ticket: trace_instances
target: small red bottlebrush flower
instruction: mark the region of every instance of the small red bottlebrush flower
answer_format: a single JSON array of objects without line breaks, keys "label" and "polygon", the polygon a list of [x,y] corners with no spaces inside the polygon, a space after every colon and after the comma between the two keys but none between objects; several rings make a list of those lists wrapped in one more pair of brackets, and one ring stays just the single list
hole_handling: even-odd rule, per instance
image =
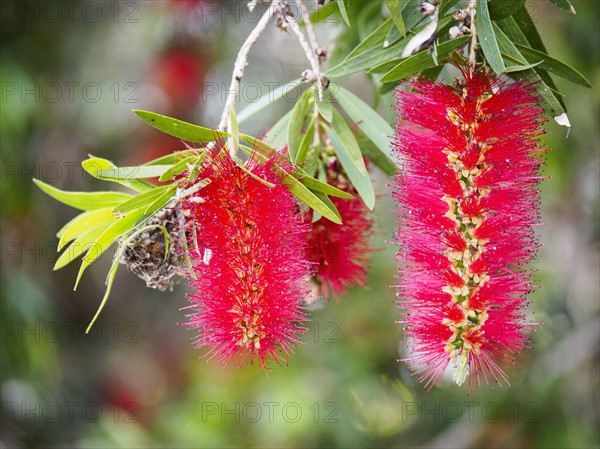
[{"label": "small red bottlebrush flower", "polygon": [[502,82],[483,72],[462,67],[464,80],[454,87],[422,79],[412,82],[412,92],[397,91],[399,121],[395,149],[404,166],[397,176],[395,196],[400,207],[396,241],[401,247],[397,259],[400,264],[398,288],[405,314],[403,322],[412,352],[407,360],[429,388],[440,380],[451,362],[455,368],[454,379],[460,386],[469,376],[469,385],[481,385],[480,374],[488,384],[488,374],[497,382],[508,380],[500,365],[514,362],[514,355],[528,345],[527,333],[532,332],[532,323],[525,322],[526,294],[532,290],[531,271],[526,265],[534,258],[537,248],[533,228],[539,221],[538,171],[541,163],[538,138],[542,131],[542,109],[531,85],[525,82]]},{"label": "small red bottlebrush flower", "polygon": [[[358,196],[357,191],[340,171],[339,163],[335,162],[329,169],[327,175],[329,184],[355,196],[355,199],[344,199],[332,197],[331,200],[339,211],[343,224],[337,224],[324,217],[313,223],[308,238],[308,258],[315,266],[315,279],[324,298],[343,296],[349,287],[355,285],[364,286],[366,278],[366,267],[371,251],[368,242],[372,228],[372,221],[370,217],[370,211]],[[311,221],[312,213],[307,215],[307,221]]]},{"label": "small red bottlebrush flower", "polygon": [[[196,341],[197,347],[210,347],[208,354],[227,364],[235,355],[239,363],[258,359],[264,369],[269,360],[281,362],[305,330],[301,325],[306,318],[301,304],[309,294],[310,265],[304,256],[308,229],[291,194],[282,184],[281,170],[273,168],[276,161],[281,165],[280,158],[274,157],[262,165],[251,159],[244,170],[233,161],[224,148],[215,151],[201,171],[198,180],[209,180],[208,184],[189,197],[184,206],[184,212],[187,216],[187,233],[192,236],[188,245],[195,277],[189,281],[195,292],[189,295],[193,312],[187,326],[200,330]],[[273,184],[268,185],[255,177]]]}]

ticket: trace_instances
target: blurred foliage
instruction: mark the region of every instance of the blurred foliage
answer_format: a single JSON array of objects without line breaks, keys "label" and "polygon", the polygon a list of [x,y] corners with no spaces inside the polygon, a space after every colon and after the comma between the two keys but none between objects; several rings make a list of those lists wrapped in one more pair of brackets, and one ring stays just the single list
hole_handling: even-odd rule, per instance
[{"label": "blurred foliage", "polygon": [[[544,323],[534,336],[535,346],[521,355],[517,366],[509,371],[512,387],[474,389],[469,395],[449,381],[427,393],[398,359],[403,348],[393,289],[395,248],[388,244],[395,223],[386,176],[377,174],[377,231],[371,240],[380,250],[372,262],[368,289],[354,289],[349,296],[313,312],[310,328],[289,364],[266,374],[254,366],[225,368],[199,357],[192,344],[193,333],[177,324],[185,321],[185,285],[163,294],[150,290],[123,269],[117,276],[109,304],[89,336],[83,333],[98,304],[110,260],[106,257],[83,279],[76,295],[72,290],[77,266],[52,273],[56,256],[56,233],[75,213],[32,187],[33,176],[64,190],[101,190],[105,183],[86,175],[79,164],[89,153],[126,165],[183,148],[179,141],[164,139],[137,120],[130,109],[152,110],[203,125],[216,125],[233,57],[252,24],[239,2],[154,1],[150,2],[76,2],[2,1],[0,19],[2,100],[0,104],[2,275],[1,295],[2,447],[491,447],[599,447],[599,314],[600,220],[599,216],[600,140],[597,121],[600,111],[600,2],[572,1],[578,15],[571,16],[545,0],[526,3],[550,53],[578,69],[593,84],[591,90],[558,79],[573,127],[567,139],[565,129],[550,121],[545,141],[550,148],[544,174],[553,177],[542,184],[543,222],[537,277],[541,286],[532,296],[534,319]],[[305,68],[298,45],[286,34],[272,29],[252,52],[244,83],[293,80]],[[341,32],[349,34],[334,50],[330,67],[373,28],[367,21],[348,31],[342,24],[326,23],[317,29],[325,43]],[[257,136],[291,106],[280,105],[247,123]],[[361,74],[343,81],[345,86],[368,102],[374,98]],[[382,115],[394,121],[389,92],[379,100]],[[347,9],[351,22],[354,14],[351,1]],[[189,98],[178,87],[189,85]]]}]

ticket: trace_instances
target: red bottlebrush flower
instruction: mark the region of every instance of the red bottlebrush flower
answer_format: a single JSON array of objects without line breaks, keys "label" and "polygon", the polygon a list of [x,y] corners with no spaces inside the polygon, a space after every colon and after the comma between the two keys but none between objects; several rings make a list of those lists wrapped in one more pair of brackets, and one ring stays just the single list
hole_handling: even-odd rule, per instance
[{"label": "red bottlebrush flower", "polygon": [[[366,278],[366,267],[371,249],[368,244],[368,240],[371,234],[372,224],[369,210],[359,197],[356,190],[339,170],[339,166],[336,162],[328,171],[328,183],[339,189],[354,195],[355,199],[343,199],[332,197],[331,200],[339,211],[343,224],[337,224],[324,217],[313,223],[308,238],[308,258],[316,266],[315,279],[319,286],[320,293],[327,299],[344,295],[349,287],[355,285],[364,286]],[[307,221],[311,222],[312,212],[307,217]]]},{"label": "red bottlebrush flower", "polygon": [[480,374],[488,383],[488,373],[495,381],[508,380],[500,365],[514,361],[514,355],[528,345],[526,334],[532,330],[532,324],[523,321],[527,301],[525,296],[532,288],[529,271],[526,266],[534,257],[537,247],[532,227],[538,223],[538,172],[540,165],[538,136],[542,133],[542,110],[530,84],[523,82],[503,82],[479,71],[462,68],[464,79],[457,88],[421,79],[412,84],[412,91],[397,91],[399,119],[395,148],[405,167],[396,178],[397,188],[394,194],[401,208],[396,241],[401,247],[398,257],[400,265],[398,288],[405,314],[403,322],[412,352],[407,360],[429,388],[440,380],[451,362],[456,368],[454,379],[460,385],[469,375],[469,384],[481,385]]},{"label": "red bottlebrush flower", "polygon": [[[195,279],[190,280],[190,286],[196,291],[189,295],[193,312],[187,325],[200,331],[196,342],[198,347],[208,347],[211,358],[217,356],[219,361],[228,363],[234,355],[239,361],[259,359],[264,369],[269,359],[280,363],[305,329],[300,325],[306,318],[301,304],[308,296],[309,263],[304,257],[308,227],[303,221],[296,202],[290,193],[281,183],[281,177],[274,168],[275,156],[262,166],[251,158],[244,171],[231,159],[225,149],[219,149],[202,169],[197,182],[211,181],[191,196],[184,205],[189,235],[193,236],[189,245]],[[272,187],[255,178],[266,180]]]}]

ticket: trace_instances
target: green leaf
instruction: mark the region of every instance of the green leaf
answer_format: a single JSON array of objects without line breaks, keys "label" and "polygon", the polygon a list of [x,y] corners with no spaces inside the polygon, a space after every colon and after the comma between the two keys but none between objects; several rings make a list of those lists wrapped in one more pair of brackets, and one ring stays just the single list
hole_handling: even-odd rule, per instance
[{"label": "green leaf", "polygon": [[293,107],[288,125],[287,138],[288,146],[292,160],[296,160],[296,158],[303,136],[302,130],[305,119],[309,111],[311,103],[310,100],[315,91],[312,88],[305,91]]},{"label": "green leaf", "polygon": [[341,224],[342,222],[340,215],[336,208],[324,202],[313,192],[291,175],[287,175],[282,181],[282,184],[286,186],[294,196],[295,196],[302,202],[309,207],[335,223]]},{"label": "green leaf", "polygon": [[108,169],[117,169],[117,167],[110,161],[106,159],[95,157],[91,157],[82,162],[82,167],[95,178],[105,180],[112,181],[133,189],[139,192],[143,192],[154,188],[154,185],[146,181],[140,180],[133,177],[118,180],[110,177],[103,176],[101,172]]},{"label": "green leaf", "polygon": [[564,10],[568,11],[573,14],[574,14],[575,16],[576,12],[574,7],[569,0],[550,0],[553,4]]},{"label": "green leaf", "polygon": [[237,153],[239,149],[239,128],[233,104],[230,104],[229,117],[229,130],[231,134],[228,139],[228,145],[231,151]]},{"label": "green leaf", "polygon": [[320,114],[326,122],[331,123],[333,119],[333,107],[331,102],[329,98],[325,97],[322,102],[317,99],[317,107]]},{"label": "green leaf", "polygon": [[546,49],[540,36],[532,20],[526,7],[523,7],[513,14],[512,17],[520,30],[527,40],[530,47],[542,52],[547,53]]},{"label": "green leaf", "polygon": [[[300,175],[295,175],[301,178],[303,182],[298,181],[294,175],[275,165],[275,167],[279,170],[279,174],[283,177],[282,184],[295,196],[302,202],[312,209],[331,220],[337,223],[341,223],[337,209],[330,209],[329,206],[319,199],[304,183],[308,180]],[[265,145],[257,146],[253,149],[245,146],[240,147],[249,155],[253,153],[255,157],[259,157],[264,161],[270,158],[275,150]],[[241,136],[245,141],[247,137],[251,140],[250,136]]]},{"label": "green leaf", "polygon": [[116,257],[112,264],[107,276],[106,285],[107,287],[103,298],[95,314],[90,323],[86,329],[85,333],[88,334],[91,329],[98,318],[106,303],[111,291],[114,280],[119,264],[119,257]]},{"label": "green leaf", "polygon": [[440,17],[444,16],[450,11],[452,7],[456,5],[461,0],[442,0],[439,7],[439,13]]},{"label": "green leaf", "polygon": [[[565,112],[561,102],[546,82],[542,75],[543,74],[547,75],[546,71],[540,70],[539,73],[537,67],[532,70],[528,70],[516,72],[514,77],[518,79],[528,79],[534,82],[536,89],[545,102],[553,115],[559,115]],[[496,31],[499,45],[503,53],[518,63],[526,64],[528,62],[500,27],[496,27]]]},{"label": "green leaf", "polygon": [[367,171],[362,154],[352,131],[341,114],[334,107],[333,112],[333,119],[331,125],[331,134],[335,135],[340,143],[340,148],[337,150],[345,153],[346,159],[350,161],[353,164],[357,171],[363,175],[367,175]]},{"label": "green leaf", "polygon": [[339,224],[343,221],[342,220],[341,216],[335,205],[328,196],[320,192],[314,192],[315,196],[322,202],[330,209],[335,211],[337,219],[338,217],[339,223],[336,221],[333,222]]},{"label": "green leaf", "polygon": [[396,27],[403,37],[406,37],[406,29],[403,18],[402,13],[402,5],[400,0],[386,0],[387,6],[392,16],[392,18]]},{"label": "green leaf", "polygon": [[207,143],[221,138],[228,137],[227,133],[221,132],[195,125],[173,118],[152,112],[139,110],[134,110],[134,113],[144,121],[155,128],[167,134],[189,142]]},{"label": "green leaf", "polygon": [[145,163],[144,166],[161,165],[170,165],[175,164],[184,159],[188,157],[196,155],[198,151],[199,152],[204,151],[203,149],[188,149],[186,150],[178,151],[155,159]]},{"label": "green leaf", "polygon": [[72,207],[82,210],[93,210],[117,205],[121,202],[131,198],[131,196],[123,193],[115,192],[67,192],[60,190],[34,178],[33,181],[40,189],[50,196],[59,201]]},{"label": "green leaf", "polygon": [[388,176],[393,176],[398,171],[395,165],[386,154],[381,151],[374,143],[363,135],[360,135],[356,137],[358,143],[364,156],[376,165],[382,172]]},{"label": "green leaf", "polygon": [[307,187],[314,192],[320,192],[332,196],[340,198],[349,199],[355,198],[350,194],[322,181],[321,181],[309,176],[299,169],[297,169],[291,174],[298,180]]},{"label": "green leaf", "polygon": [[[176,186],[170,185],[168,189],[159,197],[148,206],[146,208],[144,211],[144,215],[148,216],[153,214],[168,204],[173,196],[176,194]],[[203,183],[204,180],[196,184],[197,185],[199,184],[203,186],[208,184],[208,180],[204,185]]]},{"label": "green leaf", "polygon": [[270,145],[274,147],[282,148],[286,145],[287,141],[287,133],[288,125],[291,115],[292,111],[288,111],[266,134],[265,138],[265,142]]},{"label": "green leaf", "polygon": [[313,24],[320,23],[324,21],[333,14],[338,11],[339,11],[337,3],[328,3],[323,6],[318,8],[310,15],[310,19]]},{"label": "green leaf", "polygon": [[305,161],[312,142],[314,138],[316,117],[313,116],[306,130],[303,134],[295,157],[295,163],[299,164]]},{"label": "green leaf", "polygon": [[590,88],[592,87],[588,80],[579,72],[575,69],[562,62],[557,60],[542,52],[522,45],[516,44],[515,46],[528,62],[538,65],[539,63],[539,67],[547,71],[570,81],[577,84]]},{"label": "green leaf", "polygon": [[[505,73],[511,73],[524,71],[529,70],[540,64],[538,63],[534,64],[517,65],[513,66],[506,66],[505,71]],[[502,52],[503,59],[508,61],[515,62],[508,56],[503,53]]]},{"label": "green leaf", "polygon": [[374,48],[378,46],[382,46],[387,36],[393,25],[393,19],[389,18],[380,25],[351,51],[346,57],[344,61],[352,58],[358,55],[366,52],[370,49]]},{"label": "green leaf", "polygon": [[476,26],[480,44],[487,61],[496,74],[500,74],[505,71],[505,67],[496,38],[492,24],[487,4],[487,0],[477,0],[477,7]]},{"label": "green leaf", "polygon": [[[399,63],[385,74],[379,81],[385,83],[392,82],[404,79],[421,71],[427,68],[435,67],[437,65],[430,54],[428,48],[416,54],[403,59],[398,59]],[[437,46],[438,55],[442,55],[443,60],[447,59],[448,54],[465,43],[471,37],[467,36],[462,36],[455,39],[447,41]]]},{"label": "green leaf", "polygon": [[335,133],[330,133],[329,135],[335,152],[346,173],[352,184],[357,190],[363,201],[370,210],[374,209],[375,201],[375,196],[372,184],[369,175],[359,172],[353,162],[348,157]]},{"label": "green leaf", "polygon": [[364,70],[381,64],[398,55],[403,49],[407,42],[407,39],[402,39],[396,43],[385,48],[379,47],[373,48],[346,59],[336,66],[328,70],[326,74],[329,77],[337,77],[344,76]]},{"label": "green leaf", "polygon": [[107,223],[91,229],[78,236],[65,250],[59,257],[54,265],[53,270],[58,270],[62,268],[90,249],[90,248],[96,241],[99,236],[110,226]]},{"label": "green leaf", "polygon": [[110,222],[116,220],[117,217],[112,213],[112,208],[108,207],[82,213],[69,222],[68,226],[60,236],[57,250],[60,251],[69,242],[85,232],[91,229]]},{"label": "green leaf", "polygon": [[[135,179],[154,178],[160,177],[166,171],[172,167],[171,165],[153,165],[145,166],[132,166],[118,167],[107,169],[99,170],[93,173],[100,179],[117,182],[120,181],[126,181]],[[156,187],[153,184],[151,188],[146,190]]]},{"label": "green leaf", "polygon": [[127,213],[136,210],[140,209],[145,208],[150,205],[156,200],[160,197],[168,190],[172,189],[171,185],[164,186],[158,187],[150,191],[142,193],[128,199],[119,204],[114,208],[114,212],[123,213]]},{"label": "green leaf", "polygon": [[391,138],[394,134],[392,127],[375,111],[366,103],[350,91],[336,84],[336,97],[340,105],[352,120],[357,123],[360,130],[383,152],[386,157],[389,157],[391,153]]},{"label": "green leaf", "polygon": [[83,259],[80,269],[78,273],[74,289],[76,290],[80,280],[87,267],[97,259],[100,255],[104,253],[116,239],[133,228],[144,214],[142,210],[137,210],[131,212],[115,221],[106,228],[87,252]]},{"label": "green leaf", "polygon": [[282,85],[272,90],[268,89],[268,92],[256,101],[250,104],[237,115],[238,123],[241,124],[249,118],[272,104],[276,101],[285,96],[303,84],[302,80],[299,78]]},{"label": "green leaf", "polygon": [[202,163],[206,154],[202,152],[200,156],[190,156],[183,159],[173,165],[163,173],[159,179],[160,182],[164,182],[169,181],[175,176],[183,172],[188,169],[188,165],[193,166]]},{"label": "green leaf", "polygon": [[488,1],[489,15],[492,21],[498,21],[510,16],[516,12],[524,6],[526,0],[491,0],[493,1]]},{"label": "green leaf", "polygon": [[348,27],[351,27],[346,8],[345,1],[346,0],[337,0],[337,3],[340,13],[341,16]]},{"label": "green leaf", "polygon": [[529,47],[529,42],[515,21],[514,17],[511,16],[504,19],[497,21],[496,24],[508,37],[512,42],[521,44]]}]

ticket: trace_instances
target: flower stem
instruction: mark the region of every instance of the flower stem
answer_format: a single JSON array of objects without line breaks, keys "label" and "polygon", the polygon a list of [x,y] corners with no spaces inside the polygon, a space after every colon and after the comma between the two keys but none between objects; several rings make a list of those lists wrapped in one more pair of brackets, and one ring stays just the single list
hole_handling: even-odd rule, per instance
[{"label": "flower stem", "polygon": [[239,51],[235,62],[229,91],[217,130],[220,131],[229,131],[230,125],[230,108],[234,103],[240,87],[240,83],[243,76],[245,67],[247,64],[248,54],[251,48],[256,42],[261,34],[266,28],[270,20],[280,8],[280,0],[273,0],[269,8],[260,19],[256,26],[248,36]]},{"label": "flower stem", "polygon": [[469,63],[474,69],[476,65],[476,57],[477,35],[475,22],[476,8],[476,0],[469,0],[469,14],[471,19],[470,23],[471,41],[469,57]]}]

